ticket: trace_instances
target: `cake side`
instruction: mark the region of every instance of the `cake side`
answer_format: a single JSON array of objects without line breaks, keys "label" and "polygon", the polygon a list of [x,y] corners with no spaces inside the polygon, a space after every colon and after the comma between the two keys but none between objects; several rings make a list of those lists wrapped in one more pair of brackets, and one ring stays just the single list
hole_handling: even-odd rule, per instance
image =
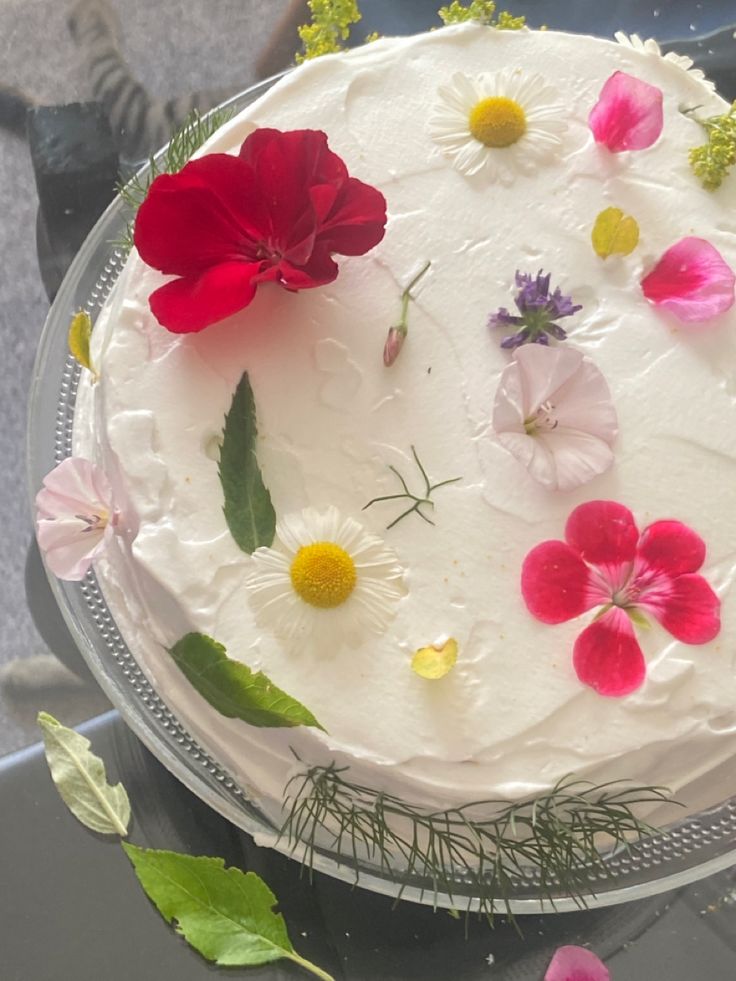
[{"label": "cake side", "polygon": [[[247,310],[200,334],[179,337],[162,330],[149,311],[148,296],[164,280],[133,255],[93,338],[102,379],[78,409],[75,452],[100,462],[122,494],[127,525],[96,570],[116,621],[156,687],[174,711],[239,781],[278,802],[294,765],[292,747],[308,762],[348,762],[359,780],[430,807],[498,797],[516,799],[544,791],[569,772],[599,781],[619,777],[667,785],[692,809],[721,799],[736,788],[709,784],[707,774],[733,756],[735,745],[733,658],[736,530],[724,517],[723,487],[733,486],[736,437],[725,421],[733,411],[736,362],[732,312],[700,333],[684,331],[644,300],[638,282],[667,247],[687,235],[703,236],[733,264],[732,180],[713,196],[702,190],[689,169],[686,149],[699,139],[680,104],[721,112],[725,104],[675,65],[607,42],[547,33],[501,33],[468,26],[410,39],[388,40],[298,69],[213,139],[206,152],[235,152],[252,127],[324,129],[353,174],[383,191],[390,209],[386,239],[366,258],[342,259],[335,284],[295,295],[264,286]],[[633,511],[640,528],[659,518],[674,518],[696,530],[709,547],[704,573],[721,596],[723,628],[714,642],[696,647],[677,642],[658,624],[639,639],[648,664],[645,684],[626,699],[606,699],[579,683],[570,658],[582,620],[548,626],[529,616],[518,582],[524,557],[540,542],[559,538],[573,508],[593,499],[621,501]],[[223,421],[244,371],[253,387],[259,430],[258,458],[278,516],[333,505],[391,546],[403,567],[406,592],[384,634],[337,648],[283,642],[257,625],[247,584],[255,561],[236,546],[224,519],[217,463]],[[500,377],[510,358],[486,324],[491,313],[512,301],[514,273],[542,268],[583,308],[570,326],[569,343],[594,361],[608,383],[619,419],[614,468],[575,491],[550,493],[535,483],[492,434],[491,415]],[[518,173],[508,186],[475,182],[451,168],[427,132],[439,85],[459,70],[470,75],[489,70],[541,71],[565,107],[567,128],[559,157],[533,174]],[[261,731],[225,719],[208,709],[165,652],[190,630],[207,634],[226,646],[229,656],[263,672],[313,711],[327,731]],[[645,153],[613,157],[592,142],[587,118],[605,80],[621,69],[664,91],[664,137]],[[612,205],[636,216],[642,235],[637,253],[604,264],[590,247],[590,230],[598,212]],[[461,478],[435,492],[431,526],[413,514],[387,530],[398,513],[389,502],[367,503],[397,491],[392,466],[412,484],[418,479],[412,446],[434,481]],[[382,366],[382,347],[404,287],[428,260],[432,266],[414,292],[409,339],[392,369]],[[429,684],[409,669],[413,651],[451,636],[458,642],[458,663],[440,685]]]}]

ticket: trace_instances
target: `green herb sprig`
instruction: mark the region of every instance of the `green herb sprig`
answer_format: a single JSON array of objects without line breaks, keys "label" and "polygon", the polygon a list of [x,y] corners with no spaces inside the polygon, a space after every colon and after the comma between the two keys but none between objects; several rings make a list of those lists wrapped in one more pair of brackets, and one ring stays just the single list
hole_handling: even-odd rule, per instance
[{"label": "green herb sprig", "polygon": [[349,39],[351,26],[363,19],[356,0],[309,0],[308,5],[311,12],[311,23],[298,27],[298,34],[304,50],[296,55],[296,62],[300,63],[324,55],[344,50],[344,42]]},{"label": "green herb sprig", "polygon": [[463,4],[458,0],[454,0],[450,4],[443,6],[438,12],[439,16],[446,25],[471,21],[475,21],[498,29],[515,30],[524,28],[526,21],[524,16],[514,16],[507,11],[501,11],[496,18],[496,3],[492,0],[470,0],[470,4]]},{"label": "green herb sprig", "polygon": [[[535,799],[517,803],[489,800],[441,811],[426,812],[393,796],[349,781],[347,767],[313,766],[291,778],[285,790],[288,815],[280,834],[294,850],[303,845],[302,863],[311,870],[320,847],[320,832],[327,834],[327,843],[351,865],[358,882],[362,855],[379,867],[382,873],[402,872],[421,881],[423,893],[449,896],[456,909],[467,898],[466,913],[474,907],[491,922],[500,907],[513,919],[510,903],[514,878],[534,872],[540,890],[554,907],[555,897],[571,896],[584,908],[584,896],[594,890],[594,879],[612,874],[596,843],[601,835],[610,839],[612,847],[629,849],[631,841],[662,833],[635,816],[638,805],[673,802],[665,787],[633,786],[621,781],[597,785],[568,776],[559,781],[550,792]],[[462,895],[458,895],[458,883],[463,883]]]},{"label": "green herb sprig", "polygon": [[125,232],[120,240],[114,244],[126,253],[133,247],[133,226],[136,213],[143,202],[154,179],[160,174],[179,172],[193,155],[214,133],[232,117],[233,111],[229,109],[215,109],[203,116],[196,108],[189,114],[184,122],[173,134],[168,145],[158,158],[151,156],[146,167],[133,176],[128,182],[118,182],[116,189],[131,215]]},{"label": "green herb sprig", "polygon": [[694,173],[699,178],[705,189],[713,191],[719,188],[736,162],[736,101],[727,112],[703,120],[691,115],[694,110],[685,110],[685,114],[689,115],[703,127],[707,135],[707,143],[689,150],[689,160]]},{"label": "green herb sprig", "polygon": [[434,502],[431,497],[432,493],[439,488],[461,481],[462,477],[453,478],[432,484],[419,458],[415,448],[412,444],[411,451],[424,482],[425,486],[422,496],[415,494],[409,490],[406,480],[395,466],[389,465],[388,469],[399,479],[403,489],[402,493],[377,497],[368,502],[361,510],[366,510],[375,504],[380,502],[405,499],[413,501],[412,505],[389,524],[385,530],[389,530],[410,514],[415,513],[427,523],[434,525],[433,521],[421,510],[422,505],[434,508]]}]

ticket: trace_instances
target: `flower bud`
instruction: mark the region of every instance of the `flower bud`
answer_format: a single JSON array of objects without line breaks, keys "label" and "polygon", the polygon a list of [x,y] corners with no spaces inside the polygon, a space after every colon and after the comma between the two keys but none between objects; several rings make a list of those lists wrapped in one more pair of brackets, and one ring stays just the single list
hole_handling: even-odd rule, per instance
[{"label": "flower bud", "polygon": [[392,366],[398,358],[404,343],[406,336],[406,330],[395,326],[389,330],[384,348],[383,357],[384,365],[388,367]]}]

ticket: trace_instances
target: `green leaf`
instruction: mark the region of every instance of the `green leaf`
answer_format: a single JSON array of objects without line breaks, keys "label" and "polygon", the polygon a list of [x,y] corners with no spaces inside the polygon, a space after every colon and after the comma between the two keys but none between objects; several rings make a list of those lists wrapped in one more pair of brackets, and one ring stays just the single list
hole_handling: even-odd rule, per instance
[{"label": "green leaf", "polygon": [[196,689],[218,712],[229,718],[238,718],[255,727],[294,727],[302,725],[324,729],[311,713],[300,703],[279,689],[261,672],[254,673],[242,663],[228,658],[225,647],[204,634],[189,633],[174,645],[169,651],[177,665]]},{"label": "green leaf", "polygon": [[614,207],[609,207],[598,214],[592,233],[592,243],[596,254],[604,260],[615,254],[628,255],[635,249],[639,241],[639,226],[634,218],[625,214],[621,209]]},{"label": "green leaf", "polygon": [[260,965],[287,958],[326,981],[332,981],[329,974],[297,955],[289,938],[283,916],[272,911],[277,899],[264,881],[252,872],[245,873],[235,868],[227,868],[221,858],[195,857],[164,851],[142,849],[124,842],[123,847],[144,890],[167,922],[176,921],[178,930],[192,947],[210,961],[222,966]]},{"label": "green leaf", "polygon": [[252,389],[246,372],[239,383],[226,418],[220,456],[219,473],[225,499],[224,512],[227,523],[236,542],[241,549],[249,554],[259,547],[272,545],[275,534],[276,518],[270,495],[263,482],[255,451],[257,433],[255,404]]},{"label": "green leaf", "polygon": [[63,800],[77,819],[91,830],[103,834],[127,835],[130,818],[130,806],[127,794],[121,783],[111,787],[107,782],[104,764],[100,758],[90,752],[90,742],[80,734],[64,726],[46,712],[40,712],[37,718],[43,737],[46,756],[53,780]]},{"label": "green leaf", "polygon": [[90,352],[90,341],[92,330],[92,322],[88,312],[80,311],[72,318],[68,332],[68,345],[70,352],[82,367],[90,371],[97,378],[97,373],[92,364]]}]

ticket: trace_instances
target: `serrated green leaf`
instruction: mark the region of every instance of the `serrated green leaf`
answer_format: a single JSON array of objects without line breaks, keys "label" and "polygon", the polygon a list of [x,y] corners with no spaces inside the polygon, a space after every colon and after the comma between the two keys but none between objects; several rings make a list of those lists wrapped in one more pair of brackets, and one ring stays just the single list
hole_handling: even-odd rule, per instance
[{"label": "serrated green leaf", "polygon": [[269,491],[264,484],[256,456],[256,411],[252,389],[246,372],[239,383],[226,419],[220,455],[219,475],[225,499],[224,512],[228,526],[238,546],[250,555],[258,547],[271,545],[275,536],[276,518]]},{"label": "serrated green leaf", "polygon": [[124,787],[119,783],[114,786],[108,785],[104,764],[101,759],[90,751],[90,742],[77,732],[64,726],[47,713],[41,712],[36,719],[42,732],[46,756],[53,780],[63,800],[77,819],[91,830],[103,834],[127,835],[130,818],[130,804]]},{"label": "serrated green leaf", "polygon": [[144,890],[167,922],[176,922],[178,930],[191,945],[208,960],[222,966],[260,965],[287,958],[326,981],[332,981],[329,975],[297,954],[290,941],[283,916],[272,911],[277,899],[264,881],[252,872],[245,873],[233,867],[227,868],[221,858],[195,857],[164,851],[142,849],[128,843],[122,843]]},{"label": "serrated green leaf", "polygon": [[92,363],[90,351],[90,341],[92,330],[92,322],[88,313],[84,311],[78,311],[71,320],[68,332],[68,345],[70,352],[82,367],[86,368],[97,378],[97,373]]},{"label": "serrated green leaf", "polygon": [[592,234],[592,243],[595,251],[601,258],[606,259],[615,254],[625,256],[630,254],[636,247],[639,241],[639,226],[634,218],[625,214],[620,208],[610,207],[600,212],[597,217]]},{"label": "serrated green leaf", "polygon": [[218,712],[229,718],[237,718],[255,727],[293,727],[302,725],[323,728],[311,713],[300,703],[279,689],[261,672],[253,672],[240,662],[228,658],[225,647],[204,634],[189,633],[168,650],[177,665],[193,686]]}]

